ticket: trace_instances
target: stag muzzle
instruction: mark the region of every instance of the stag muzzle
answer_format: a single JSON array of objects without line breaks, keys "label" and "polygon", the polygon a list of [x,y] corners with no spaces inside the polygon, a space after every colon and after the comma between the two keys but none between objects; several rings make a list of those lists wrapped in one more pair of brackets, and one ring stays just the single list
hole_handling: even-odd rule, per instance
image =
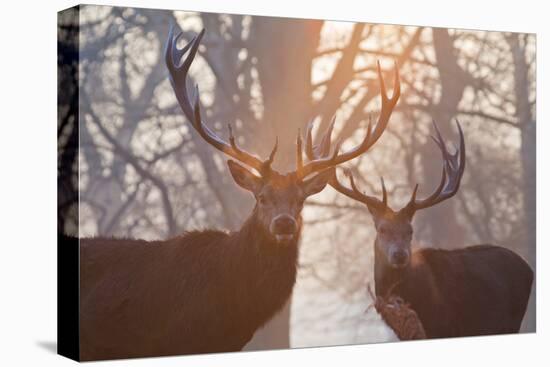
[{"label": "stag muzzle", "polygon": [[291,216],[287,214],[280,214],[273,219],[270,226],[270,230],[278,242],[288,242],[294,239],[297,233],[298,227],[296,220]]},{"label": "stag muzzle", "polygon": [[393,268],[401,268],[405,267],[409,264],[410,258],[410,251],[406,249],[398,248],[392,248],[389,252],[389,262]]}]

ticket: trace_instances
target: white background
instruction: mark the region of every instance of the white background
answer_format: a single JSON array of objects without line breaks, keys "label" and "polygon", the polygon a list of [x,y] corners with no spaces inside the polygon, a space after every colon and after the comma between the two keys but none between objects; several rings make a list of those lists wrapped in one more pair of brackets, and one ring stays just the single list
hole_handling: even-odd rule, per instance
[{"label": "white background", "polygon": [[[1,15],[0,98],[0,248],[0,366],[44,366],[69,365],[75,363],[54,353],[56,336],[56,36],[56,12],[76,4],[70,1],[52,0],[33,3],[22,0],[2,3]],[[548,164],[550,149],[542,140],[550,137],[548,125],[548,55],[550,35],[549,17],[543,1],[518,0],[506,3],[502,1],[425,1],[413,0],[373,2],[352,0],[320,1],[282,0],[263,2],[257,0],[237,1],[207,0],[143,1],[96,1],[102,4],[310,18],[529,32],[537,32],[537,124],[537,197],[538,321],[537,334],[494,337],[481,337],[421,342],[245,353],[100,362],[101,365],[170,366],[214,366],[305,365],[340,366],[421,365],[434,366],[496,365],[501,366],[550,365],[548,281],[548,253],[549,196],[544,189],[550,188]]]}]

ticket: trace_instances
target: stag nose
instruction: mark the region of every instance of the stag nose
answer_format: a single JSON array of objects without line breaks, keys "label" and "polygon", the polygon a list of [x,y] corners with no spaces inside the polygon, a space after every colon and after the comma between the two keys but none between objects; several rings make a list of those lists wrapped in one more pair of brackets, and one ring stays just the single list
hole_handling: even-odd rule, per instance
[{"label": "stag nose", "polygon": [[288,215],[284,214],[278,216],[273,219],[272,226],[272,232],[275,234],[293,234],[296,232],[297,228],[296,220],[292,217]]},{"label": "stag nose", "polygon": [[391,257],[391,261],[393,265],[398,266],[403,266],[407,264],[409,260],[409,255],[408,251],[399,249],[393,252]]}]

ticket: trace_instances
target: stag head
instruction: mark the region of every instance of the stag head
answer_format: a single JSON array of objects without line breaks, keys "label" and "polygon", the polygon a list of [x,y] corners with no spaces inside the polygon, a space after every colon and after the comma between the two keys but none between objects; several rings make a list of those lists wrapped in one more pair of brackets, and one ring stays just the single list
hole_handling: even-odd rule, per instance
[{"label": "stag head", "polygon": [[[187,91],[187,75],[204,33],[204,29],[183,48],[178,50],[177,43],[182,33],[175,35],[172,27],[168,37],[165,53],[165,58],[170,80],[180,107],[194,128],[208,144],[234,159],[227,162],[232,177],[239,186],[253,193],[256,199],[254,214],[265,231],[278,243],[294,243],[299,235],[301,227],[301,211],[306,198],[321,191],[332,177],[335,166],[354,158],[367,151],[378,139],[386,127],[388,118],[382,116],[373,132],[369,127],[367,135],[360,145],[346,152],[339,153],[339,143],[331,154],[330,141],[325,142],[326,156],[310,160],[304,165],[301,134],[298,130],[296,145],[296,170],[283,175],[271,167],[277,151],[277,140],[268,159],[264,160],[238,147],[230,124],[228,124],[229,142],[224,141],[205,124],[201,116],[199,91],[196,85],[192,100]],[[386,103],[394,106],[399,94],[399,85],[396,71],[396,86],[393,98]],[[310,128],[308,134],[308,141],[312,140]],[[379,70],[380,83],[384,83]]]},{"label": "stag head", "polygon": [[[415,186],[408,204],[396,211],[390,208],[388,204],[387,193],[383,178],[381,178],[382,194],[382,199],[364,194],[357,188],[353,175],[349,170],[344,170],[349,179],[350,184],[349,188],[339,182],[335,170],[329,183],[338,191],[349,197],[366,205],[372,216],[377,234],[375,245],[378,252],[383,254],[387,264],[395,268],[402,268],[408,266],[411,256],[411,245],[413,232],[412,221],[414,215],[418,210],[428,208],[454,196],[458,190],[465,167],[465,149],[464,138],[460,123],[456,121],[460,139],[459,146],[452,155],[448,150],[445,143],[434,121],[433,125],[437,135],[431,137],[442,153],[443,163],[441,179],[438,186],[433,193],[423,200],[416,199],[418,185]],[[331,138],[329,129],[323,138],[322,143],[316,149],[312,149],[309,156],[316,157],[325,155],[323,148],[324,141]]]}]

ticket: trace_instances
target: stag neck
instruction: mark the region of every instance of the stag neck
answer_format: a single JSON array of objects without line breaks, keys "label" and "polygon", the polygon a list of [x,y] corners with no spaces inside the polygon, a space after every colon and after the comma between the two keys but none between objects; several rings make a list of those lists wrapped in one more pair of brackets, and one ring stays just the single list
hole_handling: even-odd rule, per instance
[{"label": "stag neck", "polygon": [[[260,224],[254,212],[244,223],[240,230],[232,233],[232,240],[241,256],[231,257],[240,262],[231,264],[232,271],[238,272],[241,277],[241,281],[235,291],[254,297],[255,301],[253,309],[247,309],[248,317],[253,314],[259,317],[265,317],[267,322],[268,312],[264,316],[256,314],[262,310],[280,310],[292,292],[293,287],[296,281],[298,260],[298,235],[293,243],[283,244],[277,243]],[[271,290],[266,293],[266,289]],[[257,305],[265,305],[260,307]]]}]

